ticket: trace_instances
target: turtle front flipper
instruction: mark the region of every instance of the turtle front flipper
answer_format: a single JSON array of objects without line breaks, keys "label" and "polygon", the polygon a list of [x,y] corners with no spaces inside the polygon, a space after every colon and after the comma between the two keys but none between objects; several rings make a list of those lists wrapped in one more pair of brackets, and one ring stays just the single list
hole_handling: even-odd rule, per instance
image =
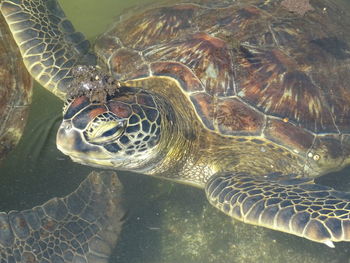
[{"label": "turtle front flipper", "polygon": [[210,203],[228,215],[243,222],[285,232],[299,236],[334,247],[333,242],[344,241],[350,241],[350,194],[338,191],[328,187],[316,184],[312,179],[294,179],[275,181],[262,177],[257,178],[246,174],[240,174],[228,173],[226,174],[220,174],[210,179],[206,186],[206,193]]},{"label": "turtle front flipper", "polygon": [[7,22],[16,42],[19,47],[25,64],[28,70],[37,81],[57,96],[64,100],[67,91],[68,85],[72,79],[71,70],[75,65],[82,64],[96,65],[96,59],[94,55],[89,52],[90,45],[81,32],[76,32],[70,21],[68,21],[63,11],[56,0],[2,0],[0,7],[1,11]]},{"label": "turtle front flipper", "polygon": [[42,205],[29,210],[18,212],[0,213],[0,262],[45,262],[49,263],[64,262],[107,263],[120,231],[124,214],[120,201],[121,185],[116,175],[111,172],[105,172],[97,173],[93,172],[81,184],[76,191],[63,198],[55,198]]}]

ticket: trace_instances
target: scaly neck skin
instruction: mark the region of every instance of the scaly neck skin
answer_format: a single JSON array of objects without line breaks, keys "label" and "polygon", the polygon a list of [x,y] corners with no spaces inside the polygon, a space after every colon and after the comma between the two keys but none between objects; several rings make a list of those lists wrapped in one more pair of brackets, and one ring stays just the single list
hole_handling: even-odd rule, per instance
[{"label": "scaly neck skin", "polygon": [[136,172],[171,180],[199,187],[204,187],[205,181],[215,172],[213,168],[213,151],[209,150],[213,138],[203,126],[186,96],[181,90],[178,83],[169,77],[163,77],[155,76],[145,78],[130,80],[123,84],[132,87],[142,87],[149,92],[153,94],[159,111],[161,115],[161,138],[159,144],[152,152],[148,159],[144,161],[142,165],[132,170]]},{"label": "scaly neck skin", "polygon": [[[161,116],[161,136],[158,145],[154,148],[152,156],[143,166],[138,168],[137,171],[146,174],[155,176],[159,173],[166,171],[171,168],[168,162],[164,162],[172,155],[176,158],[175,152],[178,152],[178,148],[182,145],[185,147],[186,142],[183,138],[181,131],[178,114],[175,112],[174,108],[166,98],[161,98],[157,95],[153,95],[157,104],[157,107]],[[180,156],[181,159],[184,156]]]},{"label": "scaly neck skin", "polygon": [[161,138],[159,144],[154,150],[154,156],[143,166],[136,169],[135,172],[137,172],[166,179],[173,180],[184,183],[189,183],[202,188],[202,182],[192,182],[191,173],[192,173],[191,168],[195,168],[197,162],[195,157],[198,156],[199,144],[198,140],[200,140],[199,135],[200,124],[196,120],[192,113],[185,109],[186,108],[181,109],[181,102],[175,101],[180,105],[173,106],[173,102],[170,100],[159,96],[155,96],[159,111],[161,115]]}]

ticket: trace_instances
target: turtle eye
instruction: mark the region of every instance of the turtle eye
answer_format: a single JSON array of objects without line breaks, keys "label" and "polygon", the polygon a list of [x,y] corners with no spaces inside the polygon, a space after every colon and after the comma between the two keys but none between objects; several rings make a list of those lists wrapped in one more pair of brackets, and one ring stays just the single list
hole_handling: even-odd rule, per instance
[{"label": "turtle eye", "polygon": [[108,144],[113,142],[116,140],[124,133],[126,125],[126,120],[119,119],[112,113],[108,112],[97,116],[88,126],[84,134],[87,141],[93,144],[102,145]]}]

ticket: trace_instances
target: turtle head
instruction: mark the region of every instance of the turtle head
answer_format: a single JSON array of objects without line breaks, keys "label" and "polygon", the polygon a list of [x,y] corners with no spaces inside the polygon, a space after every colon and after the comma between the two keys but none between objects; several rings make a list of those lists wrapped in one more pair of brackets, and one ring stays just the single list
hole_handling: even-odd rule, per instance
[{"label": "turtle head", "polygon": [[116,169],[126,169],[136,171],[141,171],[147,163],[148,167],[154,158],[155,159],[159,151],[158,147],[161,139],[161,116],[154,95],[138,88],[124,87],[119,87],[114,94],[102,91],[98,94],[93,96],[84,94],[68,101],[63,113],[63,121],[58,131],[57,138],[57,147],[65,154],[70,156],[74,161],[91,166],[102,167],[110,167]]}]

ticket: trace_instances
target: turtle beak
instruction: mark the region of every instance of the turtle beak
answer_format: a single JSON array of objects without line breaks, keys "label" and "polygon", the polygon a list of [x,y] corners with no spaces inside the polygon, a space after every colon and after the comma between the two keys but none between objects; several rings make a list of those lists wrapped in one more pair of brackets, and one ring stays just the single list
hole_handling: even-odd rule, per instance
[{"label": "turtle beak", "polygon": [[57,148],[64,154],[69,156],[78,162],[78,159],[86,159],[87,156],[93,156],[93,159],[105,157],[105,154],[103,154],[101,148],[95,145],[92,145],[86,142],[82,135],[82,131],[78,130],[74,128],[69,120],[64,120],[60,126],[57,135],[56,140]]}]

